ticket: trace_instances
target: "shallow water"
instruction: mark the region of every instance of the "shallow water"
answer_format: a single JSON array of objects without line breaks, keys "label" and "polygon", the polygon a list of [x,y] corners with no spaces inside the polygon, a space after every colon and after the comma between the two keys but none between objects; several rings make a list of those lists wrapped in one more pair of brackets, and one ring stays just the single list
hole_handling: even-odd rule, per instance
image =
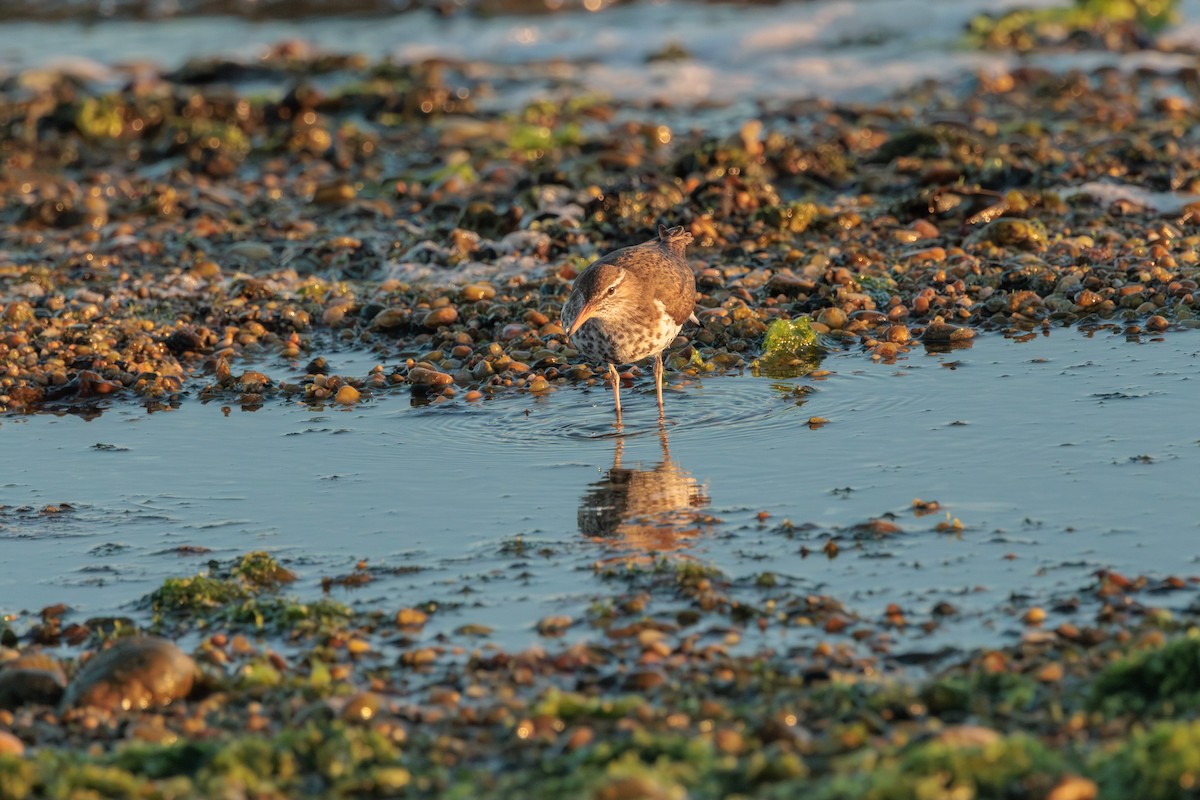
[{"label": "shallow water", "polygon": [[[358,591],[334,590],[335,598],[372,607],[397,608],[430,600],[465,604],[435,618],[443,629],[471,622],[494,627],[494,640],[510,646],[530,643],[537,619],[555,612],[581,616],[591,598],[610,591],[593,572],[593,563],[670,549],[715,565],[760,599],[772,591],[752,587],[756,574],[773,571],[782,585],[834,596],[865,618],[879,619],[890,601],[921,620],[943,599],[962,612],[917,647],[994,643],[1018,632],[1020,610],[1085,592],[1097,568],[1162,577],[1200,574],[1200,517],[1193,476],[1200,474],[1200,448],[1194,428],[1197,335],[1185,332],[1135,343],[1109,332],[1056,331],[1023,343],[992,336],[946,355],[915,351],[894,365],[874,363],[858,352],[826,357],[824,379],[720,376],[677,387],[667,396],[669,459],[665,461],[650,382],[625,393],[625,433],[613,433],[608,391],[567,386],[544,397],[512,396],[472,405],[416,406],[401,392],[341,411],[272,403],[253,413],[187,401],[179,410],[149,414],[120,404],[93,420],[43,415],[0,420],[7,469],[0,485],[1,610],[12,611],[66,602],[82,615],[137,614],[137,601],[167,577],[202,570],[207,560],[265,548],[301,574],[294,592],[315,599],[321,577],[345,574],[365,558],[378,579]],[[851,526],[891,513],[903,532],[879,538],[854,532]],[[328,357],[344,375],[370,368],[362,353]],[[914,498],[939,501],[943,512],[918,518],[910,509]],[[966,526],[959,536],[934,530],[950,517]],[[830,560],[820,548],[832,536],[842,550]],[[1195,591],[1174,594],[1168,604],[1187,605]],[[211,548],[211,554],[179,555],[182,546]],[[814,387],[799,406],[793,389]]]},{"label": "shallow water", "polygon": [[[758,113],[760,100],[772,104],[816,97],[837,102],[878,102],[927,80],[951,81],[972,74],[1003,72],[1029,63],[1062,70],[1114,66],[1129,71],[1144,68],[1171,71],[1193,67],[1191,52],[1200,31],[1200,0],[1182,0],[1178,24],[1163,35],[1164,52],[1107,53],[1067,51],[1029,55],[973,50],[964,45],[967,22],[980,13],[1062,4],[1057,0],[827,0],[774,4],[699,3],[667,1],[625,3],[596,14],[581,10],[539,15],[456,16],[446,20],[427,10],[377,17],[356,16],[261,20],[217,16],[148,20],[112,19],[46,23],[11,21],[0,25],[0,74],[32,68],[69,66],[74,71],[100,81],[126,82],[126,68],[142,62],[171,71],[192,58],[224,57],[253,64],[268,47],[283,41],[303,41],[318,49],[410,63],[436,58],[493,64],[491,95],[481,101],[487,106],[509,111],[536,97],[566,97],[595,92],[625,102],[651,104],[663,121],[696,126],[696,104],[725,104],[731,108],[729,119]],[[656,59],[659,54],[682,47],[687,58]],[[523,69],[529,64],[554,64],[550,71]],[[290,77],[274,89],[285,92],[293,82]],[[688,110],[681,118],[672,117],[673,106]]]}]

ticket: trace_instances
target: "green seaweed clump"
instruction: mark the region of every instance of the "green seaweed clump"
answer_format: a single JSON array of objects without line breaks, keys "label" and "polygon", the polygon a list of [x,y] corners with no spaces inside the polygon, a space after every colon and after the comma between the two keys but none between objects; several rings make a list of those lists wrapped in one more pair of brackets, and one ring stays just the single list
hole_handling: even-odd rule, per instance
[{"label": "green seaweed clump", "polygon": [[262,588],[272,588],[284,583],[289,583],[296,580],[296,574],[283,567],[274,559],[262,550],[245,554],[231,572],[253,587]]},{"label": "green seaweed clump", "polygon": [[1070,768],[1063,756],[1028,736],[1019,734],[999,739],[987,745],[975,747],[934,740],[918,744],[895,756],[882,757],[877,764],[872,757],[855,773],[834,778],[816,796],[829,800],[915,800],[927,798],[988,797],[1045,797]]},{"label": "green seaweed clump", "polygon": [[136,743],[111,754],[88,757],[70,750],[44,749],[28,760],[0,754],[0,797],[22,800],[34,797],[289,797],[305,794],[320,796],[395,796],[411,781],[411,774],[400,762],[401,754],[395,744],[380,734],[336,722],[320,726],[313,724],[283,732],[269,739],[259,736],[234,736],[211,742],[152,745]]},{"label": "green seaweed clump", "polygon": [[1039,9],[1019,9],[997,16],[983,14],[973,19],[968,25],[968,37],[978,46],[1028,51],[1045,44],[1053,44],[1081,34],[1089,34],[1098,39],[1100,44],[1111,49],[1124,49],[1138,46],[1139,39],[1156,35],[1178,20],[1178,0],[1075,0],[1070,6]]},{"label": "green seaweed clump", "polygon": [[1188,637],[1174,640],[1156,649],[1134,654],[1108,666],[1093,684],[1089,701],[1090,708],[1112,715],[1158,712],[1168,715],[1176,714],[1184,710],[1200,710],[1200,638]]},{"label": "green seaweed clump", "polygon": [[262,591],[276,588],[281,584],[295,580],[295,575],[264,552],[256,551],[243,556],[224,574],[199,574],[189,577],[167,579],[149,597],[150,608],[157,614],[193,615],[206,610],[222,608],[234,603],[245,601]]},{"label": "green seaweed clump", "polygon": [[806,315],[792,320],[780,319],[772,321],[766,330],[762,357],[752,364],[753,374],[776,378],[800,377],[818,368],[822,355],[816,331],[812,328],[811,321]]},{"label": "green seaweed clump", "polygon": [[200,574],[194,576],[179,578],[171,577],[164,580],[163,584],[150,595],[150,606],[155,613],[174,613],[185,614],[220,607],[234,601],[244,599],[247,595],[245,588],[234,581]]},{"label": "green seaweed clump", "polygon": [[1147,730],[1136,733],[1112,750],[1095,754],[1092,773],[1109,797],[1136,797],[1142,800],[1164,800],[1194,796],[1195,787],[1200,783],[1200,721],[1159,723]]}]

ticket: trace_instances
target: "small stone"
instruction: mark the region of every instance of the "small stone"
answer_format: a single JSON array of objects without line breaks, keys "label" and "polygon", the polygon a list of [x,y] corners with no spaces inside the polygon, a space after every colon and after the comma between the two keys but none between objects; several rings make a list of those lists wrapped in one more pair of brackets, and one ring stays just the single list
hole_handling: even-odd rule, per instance
[{"label": "small stone", "polygon": [[356,198],[356,189],[341,179],[317,186],[312,202],[319,205],[343,205]]},{"label": "small stone", "polygon": [[34,312],[32,308],[29,304],[22,302],[11,302],[5,309],[3,317],[5,321],[19,325],[31,321],[34,317]]},{"label": "small stone", "polygon": [[563,615],[552,615],[539,620],[536,627],[538,633],[543,636],[561,636],[572,623],[571,617]]},{"label": "small stone", "polygon": [[967,748],[980,748],[989,746],[1001,740],[1001,734],[994,729],[975,725],[954,725],[944,729],[935,737],[938,742],[952,747]]},{"label": "small stone", "polygon": [[936,225],[924,219],[918,219],[911,225],[911,229],[915,232],[922,238],[935,238],[939,236],[940,232]]},{"label": "small stone", "polygon": [[654,689],[662,685],[666,682],[666,677],[661,672],[650,670],[638,670],[628,674],[623,682],[623,688],[636,691],[645,691]]},{"label": "small stone", "polygon": [[766,282],[766,289],[773,294],[781,294],[792,297],[810,292],[816,287],[813,283],[802,279],[796,276],[785,273],[777,273]]},{"label": "small stone", "polygon": [[1062,680],[1065,674],[1065,670],[1061,663],[1056,662],[1052,662],[1039,669],[1036,676],[1038,680],[1044,683],[1056,683]]},{"label": "small stone", "polygon": [[18,737],[6,731],[0,731],[0,755],[6,755],[23,756],[25,749],[25,745]]},{"label": "small stone", "polygon": [[476,302],[482,300],[490,300],[494,298],[496,293],[494,288],[490,286],[482,284],[469,284],[461,288],[459,296],[465,302]]},{"label": "small stone", "polygon": [[271,379],[263,373],[256,371],[246,371],[236,380],[235,385],[238,391],[250,393],[255,393],[260,392],[265,388],[273,384]]},{"label": "small stone", "polygon": [[1034,607],[1027,610],[1023,617],[1023,621],[1029,625],[1041,625],[1046,619],[1046,614],[1045,610],[1039,607]]},{"label": "small stone", "polygon": [[1169,325],[1168,319],[1160,315],[1153,315],[1146,320],[1146,328],[1151,331],[1160,332],[1166,330]]},{"label": "small stone", "polygon": [[422,321],[422,325],[427,328],[432,329],[450,325],[458,319],[458,313],[456,308],[452,306],[445,306],[433,310],[426,314]]},{"label": "small stone", "polygon": [[68,687],[63,702],[64,707],[92,706],[114,710],[146,709],[155,706],[162,706],[183,698],[191,691],[196,669],[193,659],[171,642],[157,637],[130,637],[118,641],[115,645],[97,654],[85,664]]},{"label": "small stone", "polygon": [[339,388],[335,396],[335,401],[341,404],[351,405],[359,401],[361,394],[356,388],[347,384]]},{"label": "small stone", "polygon": [[594,732],[590,727],[582,726],[572,730],[567,739],[565,748],[569,751],[573,751],[581,749],[589,745],[594,739]]},{"label": "small stone", "polygon": [[428,622],[428,613],[414,608],[405,608],[398,611],[395,620],[397,626],[404,628],[421,628]]},{"label": "small stone", "polygon": [[342,710],[341,716],[344,721],[352,723],[368,722],[376,716],[384,704],[383,698],[376,693],[367,691],[359,693],[351,697]]},{"label": "small stone", "polygon": [[927,327],[921,338],[922,343],[937,346],[964,342],[973,339],[975,334],[973,330],[948,324],[947,325],[941,317],[937,317]]},{"label": "small stone", "polygon": [[425,386],[445,386],[453,383],[453,376],[434,370],[422,367],[413,367],[408,374],[408,381],[413,384]]},{"label": "small stone", "polygon": [[1046,248],[1048,236],[1045,226],[1038,220],[1009,217],[1001,217],[990,222],[983,228],[967,238],[968,244],[986,241],[1001,247],[1010,247],[1032,252],[1040,252]]},{"label": "small stone", "polygon": [[1046,800],[1095,800],[1099,793],[1097,784],[1091,780],[1083,777],[1072,775],[1066,775],[1046,796]]},{"label": "small stone", "polygon": [[468,623],[455,629],[455,634],[463,636],[484,637],[492,635],[493,629],[489,626],[477,623]]},{"label": "small stone", "polygon": [[817,321],[832,330],[838,330],[844,327],[848,321],[848,317],[845,311],[840,308],[834,307],[822,309],[817,316]]},{"label": "small stone", "polygon": [[411,310],[405,307],[394,306],[389,308],[384,309],[375,315],[370,324],[370,328],[380,330],[384,330],[393,329],[407,324],[411,319],[412,314]]},{"label": "small stone", "polygon": [[716,747],[721,753],[729,755],[739,755],[745,750],[745,741],[743,735],[734,729],[722,728],[714,733],[714,743]]}]

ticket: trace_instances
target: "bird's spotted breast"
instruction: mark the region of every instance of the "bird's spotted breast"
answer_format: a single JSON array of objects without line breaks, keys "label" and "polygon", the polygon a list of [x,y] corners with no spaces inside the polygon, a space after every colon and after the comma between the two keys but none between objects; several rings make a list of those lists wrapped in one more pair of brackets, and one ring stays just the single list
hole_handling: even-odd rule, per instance
[{"label": "bird's spotted breast", "polygon": [[627,318],[618,323],[598,318],[593,318],[584,323],[571,339],[581,353],[596,362],[621,364],[632,363],[661,352],[676,338],[682,326],[675,322],[662,306],[661,301],[655,301],[654,313],[641,318]]}]

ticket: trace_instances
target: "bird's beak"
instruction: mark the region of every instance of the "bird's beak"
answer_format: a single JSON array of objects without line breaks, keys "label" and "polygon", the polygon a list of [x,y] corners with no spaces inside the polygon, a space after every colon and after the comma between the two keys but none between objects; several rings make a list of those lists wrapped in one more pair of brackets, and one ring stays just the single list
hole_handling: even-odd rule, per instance
[{"label": "bird's beak", "polygon": [[590,303],[582,309],[567,333],[568,338],[572,337],[582,324],[594,316],[595,308]]}]

